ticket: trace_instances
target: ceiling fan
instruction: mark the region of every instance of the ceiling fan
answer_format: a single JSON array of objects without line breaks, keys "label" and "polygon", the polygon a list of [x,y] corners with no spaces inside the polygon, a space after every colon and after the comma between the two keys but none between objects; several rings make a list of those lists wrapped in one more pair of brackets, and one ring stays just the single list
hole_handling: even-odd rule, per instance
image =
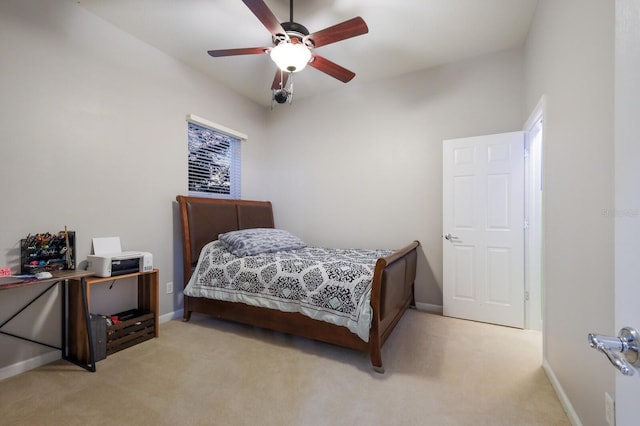
[{"label": "ceiling fan", "polygon": [[[293,90],[292,81],[289,77],[305,68],[307,64],[345,83],[349,81],[355,77],[355,73],[315,53],[313,49],[326,45],[364,34],[368,32],[368,27],[360,16],[310,34],[307,28],[293,20],[293,0],[290,0],[290,21],[280,23],[267,6],[262,0],[242,0],[245,4],[270,32],[272,36],[273,47],[240,48],[236,49],[209,50],[208,54],[214,57],[257,54],[269,54],[271,58],[279,68],[272,83],[272,99],[279,103],[291,102]],[[288,89],[286,83],[291,80]]]}]

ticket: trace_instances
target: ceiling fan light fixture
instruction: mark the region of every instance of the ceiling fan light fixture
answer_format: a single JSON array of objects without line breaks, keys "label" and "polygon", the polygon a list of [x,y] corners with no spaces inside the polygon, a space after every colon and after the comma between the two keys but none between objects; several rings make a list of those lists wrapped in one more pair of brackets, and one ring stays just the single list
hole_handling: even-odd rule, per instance
[{"label": "ceiling fan light fixture", "polygon": [[301,43],[281,42],[271,50],[270,55],[271,58],[282,71],[291,72],[298,72],[304,69],[311,59],[311,52],[308,47]]}]

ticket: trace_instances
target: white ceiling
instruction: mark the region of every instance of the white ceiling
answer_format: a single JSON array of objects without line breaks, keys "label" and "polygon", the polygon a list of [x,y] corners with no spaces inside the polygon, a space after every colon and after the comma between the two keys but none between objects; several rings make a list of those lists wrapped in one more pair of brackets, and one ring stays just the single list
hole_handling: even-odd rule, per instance
[{"label": "white ceiling", "polygon": [[[304,25],[312,33],[360,15],[369,27],[370,33],[317,48],[316,53],[356,73],[356,77],[349,84],[359,81],[374,81],[519,46],[524,43],[538,0],[294,0],[294,21]],[[271,34],[241,0],[78,0],[81,6],[142,40],[210,76],[258,103],[267,106],[271,104],[271,84],[277,69],[267,55],[254,55],[214,58],[207,55],[207,50],[218,49],[271,46]],[[310,67],[295,75],[295,99],[314,96],[341,89],[345,84]],[[289,21],[289,0],[263,0],[280,22]]]}]

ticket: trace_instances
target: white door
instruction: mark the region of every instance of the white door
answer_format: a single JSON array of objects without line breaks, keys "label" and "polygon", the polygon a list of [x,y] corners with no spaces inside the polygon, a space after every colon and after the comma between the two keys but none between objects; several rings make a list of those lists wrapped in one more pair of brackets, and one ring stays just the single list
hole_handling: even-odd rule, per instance
[{"label": "white door", "polygon": [[524,132],[509,133],[460,139],[444,140],[443,146],[443,315],[485,322],[523,328],[524,320]]},{"label": "white door", "polygon": [[[638,188],[640,184],[640,145],[637,138],[640,133],[640,101],[640,82],[637,77],[640,73],[640,0],[616,0],[616,35],[615,144],[615,313],[616,334],[621,327],[630,326],[640,331],[640,194]],[[616,424],[622,426],[639,424],[638,409],[638,402],[640,395],[640,369],[635,369],[635,373],[632,377],[624,376],[608,365],[607,359],[603,357],[602,362],[616,374]]]}]

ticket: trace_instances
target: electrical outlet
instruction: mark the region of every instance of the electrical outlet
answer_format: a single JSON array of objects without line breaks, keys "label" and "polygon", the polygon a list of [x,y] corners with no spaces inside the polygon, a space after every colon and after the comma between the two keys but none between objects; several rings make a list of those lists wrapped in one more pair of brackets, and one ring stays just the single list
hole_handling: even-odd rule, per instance
[{"label": "electrical outlet", "polygon": [[167,282],[166,285],[166,293],[168,294],[172,294],[173,292],[173,282]]},{"label": "electrical outlet", "polygon": [[614,401],[611,397],[606,391],[605,394],[605,413],[606,421],[609,426],[615,426],[615,406]]}]

